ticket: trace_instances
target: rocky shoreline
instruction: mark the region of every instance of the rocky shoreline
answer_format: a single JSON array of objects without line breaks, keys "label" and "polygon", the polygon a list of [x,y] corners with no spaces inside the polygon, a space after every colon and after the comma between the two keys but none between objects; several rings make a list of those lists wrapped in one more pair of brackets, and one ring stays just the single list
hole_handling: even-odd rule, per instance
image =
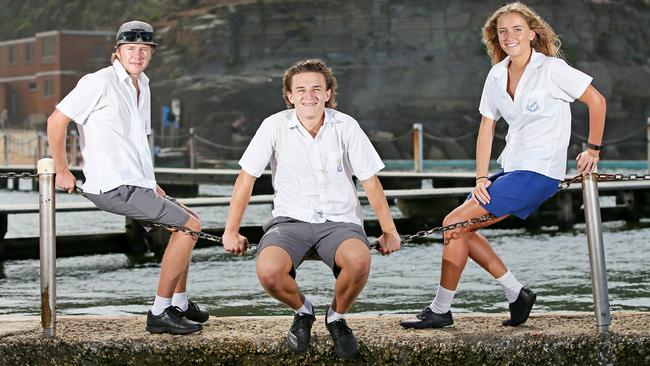
[{"label": "rocky shoreline", "polygon": [[314,326],[311,348],[306,355],[293,355],[284,344],[286,332],[291,322],[291,317],[212,317],[202,332],[190,336],[151,335],[144,331],[144,317],[111,317],[59,316],[56,338],[43,340],[38,318],[0,317],[0,365],[83,365],[112,364],[129,365],[152,364],[240,364],[244,365],[261,364],[290,365],[317,364],[378,364],[411,365],[427,364],[446,365],[566,365],[579,364],[602,365],[646,365],[650,363],[650,312],[613,312],[609,334],[598,335],[592,313],[534,313],[525,326],[514,328],[500,326],[505,314],[458,314],[455,319],[455,327],[439,330],[406,330],[398,326],[398,321],[407,315],[349,316],[349,323],[359,340],[360,353],[356,360],[343,362],[334,356],[331,340],[320,315]]}]

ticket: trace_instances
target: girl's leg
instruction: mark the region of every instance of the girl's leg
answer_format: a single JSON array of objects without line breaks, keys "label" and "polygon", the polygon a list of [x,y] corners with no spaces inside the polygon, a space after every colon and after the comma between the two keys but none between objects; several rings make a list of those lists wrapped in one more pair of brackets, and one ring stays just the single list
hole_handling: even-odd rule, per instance
[{"label": "girl's leg", "polygon": [[[435,298],[432,303],[428,306],[413,319],[407,319],[399,322],[404,328],[439,328],[453,325],[453,318],[450,311],[451,304],[461,275],[470,256],[474,256],[496,272],[500,271],[498,264],[503,265],[482,236],[476,236],[475,230],[491,225],[502,220],[508,216],[504,216],[483,223],[464,228],[449,231],[444,233],[444,247],[440,281]],[[443,221],[443,226],[464,221],[487,214],[486,210],[473,200],[468,200],[452,211]],[[477,239],[485,241],[479,244],[483,251],[474,250],[472,246]],[[485,246],[490,249],[485,251]]]},{"label": "girl's leg", "polygon": [[[501,261],[483,236],[474,231],[494,224],[508,217],[504,216],[469,227],[444,232],[444,244],[440,283],[442,287],[454,291],[457,287],[461,275],[467,262],[469,256],[494,276],[501,275],[507,271]],[[473,200],[468,200],[445,217],[442,225],[447,225],[482,216],[488,213],[485,209]]]}]

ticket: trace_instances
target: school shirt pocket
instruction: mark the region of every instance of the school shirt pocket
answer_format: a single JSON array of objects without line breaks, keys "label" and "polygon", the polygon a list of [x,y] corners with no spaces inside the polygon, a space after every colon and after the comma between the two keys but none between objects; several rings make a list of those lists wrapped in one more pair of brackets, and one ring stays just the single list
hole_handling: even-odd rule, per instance
[{"label": "school shirt pocket", "polygon": [[350,210],[350,205],[356,202],[356,194],[355,189],[351,182],[344,165],[343,152],[327,153],[327,177],[328,181],[327,190],[327,202],[332,213],[344,213]]},{"label": "school shirt pocket", "polygon": [[538,116],[543,117],[553,116],[553,108],[552,101],[549,100],[549,94],[547,91],[540,89],[535,89],[524,95],[522,102],[522,111],[525,115],[534,117]]}]

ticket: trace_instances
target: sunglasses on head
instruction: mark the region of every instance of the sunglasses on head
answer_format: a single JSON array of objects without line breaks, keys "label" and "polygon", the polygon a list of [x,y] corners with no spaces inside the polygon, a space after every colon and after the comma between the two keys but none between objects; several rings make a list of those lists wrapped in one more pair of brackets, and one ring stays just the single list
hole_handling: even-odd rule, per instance
[{"label": "sunglasses on head", "polygon": [[150,32],[138,30],[134,30],[132,31],[126,31],[121,33],[118,37],[117,41],[123,40],[129,42],[134,42],[140,39],[144,42],[153,42],[154,35],[153,32]]}]

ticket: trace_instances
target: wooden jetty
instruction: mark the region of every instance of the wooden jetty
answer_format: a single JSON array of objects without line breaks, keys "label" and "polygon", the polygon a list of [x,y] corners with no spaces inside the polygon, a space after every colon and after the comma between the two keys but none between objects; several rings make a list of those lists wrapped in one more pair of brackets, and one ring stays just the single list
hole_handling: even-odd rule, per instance
[{"label": "wooden jetty", "polygon": [[[464,200],[473,188],[467,187],[458,187],[385,190],[389,203],[397,205],[404,217],[395,220],[400,234],[408,234],[440,225],[445,215]],[[57,255],[62,257],[93,253],[107,253],[111,252],[141,254],[149,250],[159,253],[163,252],[169,234],[163,230],[156,230],[146,234],[139,225],[127,218],[124,232],[116,233],[57,236]],[[612,197],[610,205],[601,205],[602,221],[624,220],[633,222],[650,215],[650,181],[622,181],[620,182],[599,182],[599,193],[601,197]],[[498,227],[517,227],[538,228],[544,226],[556,226],[561,230],[569,230],[575,223],[584,222],[584,214],[582,208],[582,193],[580,184],[574,184],[569,188],[561,191],[552,199],[548,201],[534,214],[525,221],[514,218],[510,218],[498,224]],[[37,202],[28,204],[0,204],[0,259],[38,258],[38,238],[21,238],[3,239],[8,229],[8,215],[19,214],[37,214],[39,209]],[[420,180],[424,176],[452,184],[462,184],[463,179],[474,180],[465,173],[461,173],[460,180],[451,175],[444,176],[438,173],[387,172],[387,178],[399,178],[401,174],[410,175]],[[208,198],[183,198],[178,200],[189,207],[227,206],[230,202],[230,197],[210,197]],[[94,211],[98,210],[90,201],[79,203],[59,203],[56,208],[57,213],[63,214],[67,212]],[[242,227],[242,232],[253,243],[257,242],[263,233],[259,225]],[[366,220],[365,225],[366,234],[377,237],[381,233],[378,223],[374,220]],[[272,204],[273,195],[254,195],[251,199],[251,204]],[[223,228],[204,228],[205,232],[219,235],[223,232]],[[215,243],[199,240],[197,247],[213,245]],[[357,192],[362,203],[367,203],[365,192]]]},{"label": "wooden jetty", "polygon": [[[198,185],[203,184],[214,184],[233,185],[240,171],[236,169],[199,169],[155,167],[156,180],[167,193],[174,196],[198,196]],[[435,187],[466,187],[474,184],[474,174],[469,172],[451,173],[392,171],[382,171],[377,174],[385,189],[398,189],[421,188],[424,180],[427,185]],[[255,195],[272,193],[271,176],[271,171],[267,170],[257,180],[253,191]],[[0,166],[0,173],[33,173],[36,169],[31,165],[14,165],[10,166]],[[84,180],[82,168],[78,166],[71,166],[71,172],[79,179]],[[7,188],[7,180],[0,180],[0,189]],[[37,191],[37,183],[35,179],[33,189]],[[14,189],[17,189],[17,184],[13,184]]]}]

